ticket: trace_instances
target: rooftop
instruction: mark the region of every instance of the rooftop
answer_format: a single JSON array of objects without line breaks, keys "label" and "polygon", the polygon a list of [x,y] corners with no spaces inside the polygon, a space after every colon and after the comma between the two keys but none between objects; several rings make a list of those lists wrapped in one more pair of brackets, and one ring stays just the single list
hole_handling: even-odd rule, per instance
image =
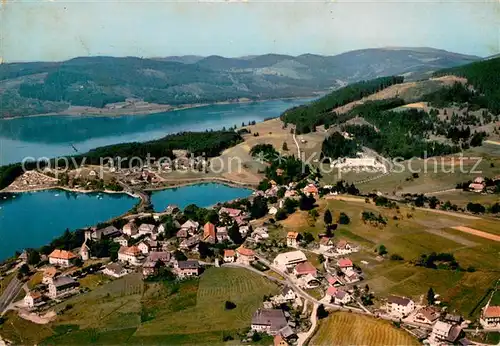
[{"label": "rooftop", "polygon": [[49,256],[49,258],[59,259],[63,259],[67,260],[72,259],[77,257],[76,255],[69,251],[56,249],[57,250],[52,251],[52,252]]},{"label": "rooftop", "polygon": [[483,316],[486,318],[493,318],[500,317],[500,306],[488,306],[484,311]]},{"label": "rooftop", "polygon": [[404,297],[394,296],[390,296],[388,299],[389,303],[404,306],[410,305],[411,299]]},{"label": "rooftop", "polygon": [[188,260],[184,261],[178,261],[178,267],[181,269],[198,269],[199,267],[199,262],[196,260]]}]

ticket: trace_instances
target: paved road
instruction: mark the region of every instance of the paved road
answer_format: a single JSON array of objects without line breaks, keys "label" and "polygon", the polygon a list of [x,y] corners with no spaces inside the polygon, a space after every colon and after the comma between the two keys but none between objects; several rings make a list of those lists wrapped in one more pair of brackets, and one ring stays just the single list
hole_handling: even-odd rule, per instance
[{"label": "paved road", "polygon": [[19,293],[22,288],[23,284],[21,281],[20,281],[15,277],[14,277],[9,284],[3,293],[0,297],[0,312],[2,316],[5,313],[7,308],[12,302]]}]

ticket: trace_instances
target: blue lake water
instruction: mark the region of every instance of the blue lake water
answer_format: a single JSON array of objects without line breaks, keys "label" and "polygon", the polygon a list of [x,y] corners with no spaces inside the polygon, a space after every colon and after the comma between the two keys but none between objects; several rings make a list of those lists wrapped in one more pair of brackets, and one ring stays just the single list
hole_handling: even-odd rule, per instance
[{"label": "blue lake water", "polygon": [[[10,197],[6,200],[0,199],[0,260],[13,255],[16,250],[21,250],[28,247],[39,247],[48,243],[54,238],[61,235],[67,227],[72,230],[91,226],[127,212],[139,201],[125,194],[90,194],[76,193],[58,190],[49,190],[36,192],[15,194],[15,198]],[[156,210],[162,211],[170,204],[177,204],[181,209],[190,204],[196,204],[201,207],[208,207],[217,203],[240,198],[248,197],[252,191],[244,188],[236,188],[214,183],[206,183],[153,192],[152,201]]]},{"label": "blue lake water", "polygon": [[75,154],[73,146],[81,153],[97,147],[124,142],[145,141],[160,138],[168,134],[184,131],[204,131],[208,129],[221,129],[222,127],[241,126],[242,122],[254,121],[258,122],[271,117],[276,117],[289,108],[311,101],[311,97],[302,99],[280,100],[240,104],[215,105],[176,111],[144,115],[126,115],[113,117],[105,116],[48,116],[21,118],[6,120],[0,120],[0,166],[10,163],[19,162],[26,157],[54,157],[71,154]]},{"label": "blue lake water", "polygon": [[[123,142],[151,140],[182,131],[203,131],[207,129],[219,129],[253,121],[259,122],[267,118],[279,116],[285,109],[309,102],[312,98],[289,100],[275,100],[255,103],[218,105],[146,115],[127,115],[114,117],[98,116],[48,116],[0,120],[0,165],[21,161],[25,157],[56,157],[62,155],[74,154],[73,145],[80,153],[96,147]],[[33,193],[17,194],[15,199],[0,200],[0,259],[10,256],[16,251],[28,247],[39,247],[63,233],[66,228],[73,230],[93,225],[124,213],[138,201],[126,195],[104,195],[101,200],[94,194],[78,194],[61,191],[46,191]],[[152,201],[156,210],[164,210],[168,204],[175,204],[182,208],[193,203],[206,208],[219,202],[250,196],[251,191],[247,189],[233,188],[219,184],[202,184],[157,192],[153,194]]]},{"label": "blue lake water", "polygon": [[245,198],[251,195],[252,190],[244,188],[237,188],[215,183],[209,183],[205,184],[199,184],[170,189],[154,192],[151,199],[155,210],[158,211],[163,211],[169,204],[175,204],[182,209],[191,204],[195,204],[200,207],[208,207],[221,202],[233,200],[239,198]]},{"label": "blue lake water", "polygon": [[0,259],[13,255],[15,250],[21,250],[27,247],[37,247],[47,244],[54,238],[61,235],[67,227],[71,230],[91,226],[127,212],[139,201],[125,194],[100,194],[101,199],[98,198],[98,194],[91,193],[87,194],[69,192],[61,190],[48,190],[35,192],[15,194],[15,198],[10,197],[6,200],[0,200]]}]

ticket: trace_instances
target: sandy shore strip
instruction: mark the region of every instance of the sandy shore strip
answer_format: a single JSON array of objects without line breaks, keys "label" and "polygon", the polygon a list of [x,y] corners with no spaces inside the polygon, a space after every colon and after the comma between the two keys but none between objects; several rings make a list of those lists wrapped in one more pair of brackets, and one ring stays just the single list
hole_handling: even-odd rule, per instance
[{"label": "sandy shore strip", "polygon": [[487,239],[495,241],[500,242],[500,236],[489,233],[475,229],[469,227],[463,226],[454,226],[456,227],[452,227],[452,229],[478,236]]}]

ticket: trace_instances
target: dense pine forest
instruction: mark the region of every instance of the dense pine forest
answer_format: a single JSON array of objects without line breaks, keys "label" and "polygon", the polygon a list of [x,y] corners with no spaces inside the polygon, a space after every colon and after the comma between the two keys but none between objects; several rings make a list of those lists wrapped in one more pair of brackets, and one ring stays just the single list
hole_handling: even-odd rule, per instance
[{"label": "dense pine forest", "polygon": [[430,101],[457,102],[466,102],[479,107],[487,108],[496,115],[500,113],[500,57],[472,63],[467,65],[441,70],[435,73],[433,76],[454,75],[466,78],[469,85],[472,86],[475,92],[463,87],[456,86],[452,89],[447,91],[443,90],[436,95],[429,95]]},{"label": "dense pine forest", "polygon": [[288,110],[281,115],[281,119],[286,123],[291,123],[296,125],[296,133],[299,134],[314,131],[316,126],[333,124],[338,122],[338,115],[331,111],[334,109],[379,91],[392,85],[402,83],[405,77],[395,76],[388,77],[383,77],[367,81],[358,82],[339,89],[325,96],[310,104],[296,107]]}]

